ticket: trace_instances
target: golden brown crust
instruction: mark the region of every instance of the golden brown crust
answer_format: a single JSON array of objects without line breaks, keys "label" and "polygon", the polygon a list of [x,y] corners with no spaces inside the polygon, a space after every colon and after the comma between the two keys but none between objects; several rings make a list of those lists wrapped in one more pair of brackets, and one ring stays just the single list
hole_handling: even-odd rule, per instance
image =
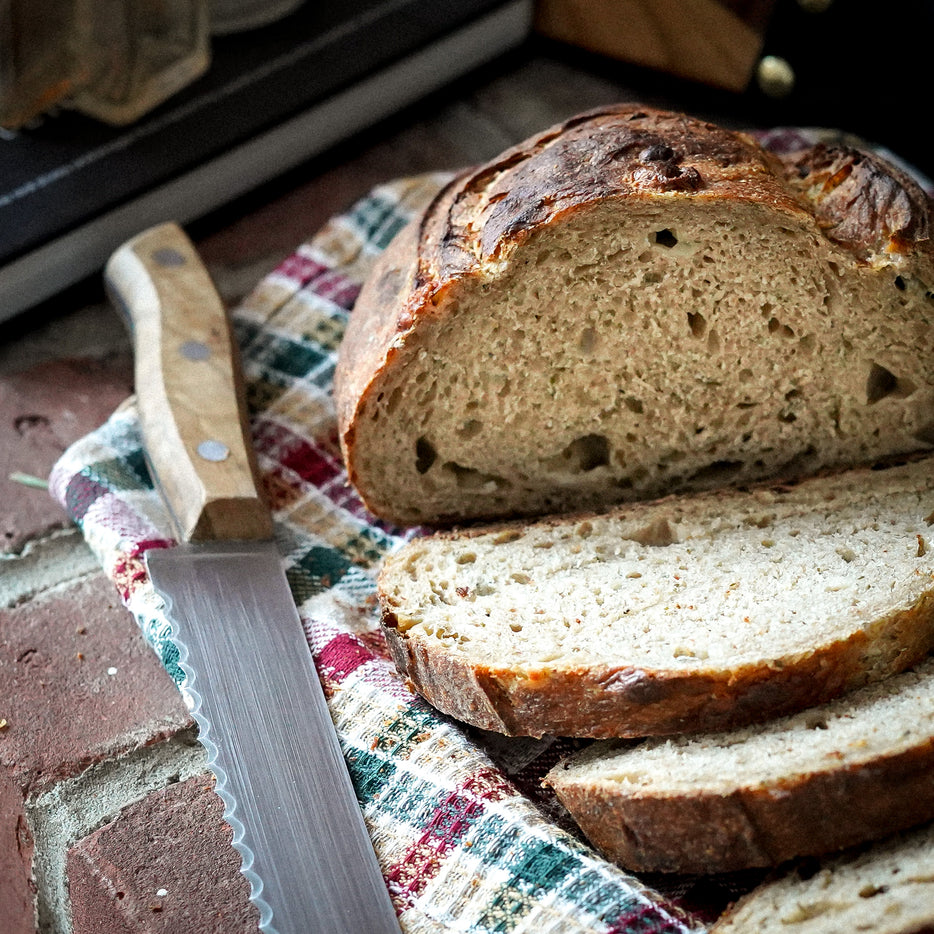
[{"label": "golden brown crust", "polygon": [[769,202],[795,212],[800,209],[776,175],[771,160],[752,138],[685,115],[630,105],[587,112],[553,127],[504,152],[499,158],[465,176],[436,202],[424,230],[418,282],[440,282],[464,274],[490,260],[500,260],[534,229],[544,226],[566,212],[605,198],[649,198],[673,194]]},{"label": "golden brown crust", "polygon": [[915,181],[892,165],[869,153],[846,146],[826,146],[821,144],[785,159],[788,181],[810,208],[827,238],[848,249],[860,259],[866,260],[874,254],[910,251],[917,248],[930,252],[931,201]]},{"label": "golden brown crust", "polygon": [[366,281],[355,305],[349,328],[341,345],[340,356],[334,376],[338,423],[343,426],[351,426],[355,406],[375,374],[373,363],[378,360],[389,361],[391,344],[395,335],[400,329],[398,319],[386,311],[404,305],[404,296],[410,292],[415,270],[414,260],[417,254],[419,221],[411,222],[396,235],[382,254],[372,276]]},{"label": "golden brown crust", "polygon": [[631,666],[611,666],[517,672],[506,664],[501,667],[479,666],[407,633],[388,606],[383,610],[383,630],[397,668],[423,697],[443,712],[478,727],[509,735],[553,735],[600,738],[633,737],[731,729],[826,702],[854,688],[904,670],[920,661],[934,646],[934,591],[928,591],[915,605],[846,638],[791,659],[721,670],[654,670]]},{"label": "golden brown crust", "polygon": [[934,739],[917,747],[863,764],[795,776],[775,785],[742,788],[728,795],[702,791],[669,797],[625,793],[617,787],[562,782],[560,764],[546,778],[596,849],[623,867],[636,871],[692,873],[717,873],[777,865],[794,857],[824,854],[914,826],[934,816]]}]

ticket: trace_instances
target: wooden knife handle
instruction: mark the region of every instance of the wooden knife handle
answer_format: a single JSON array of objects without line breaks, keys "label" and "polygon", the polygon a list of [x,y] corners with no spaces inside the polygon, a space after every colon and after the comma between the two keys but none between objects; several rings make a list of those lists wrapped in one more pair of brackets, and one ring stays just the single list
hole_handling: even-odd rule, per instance
[{"label": "wooden knife handle", "polygon": [[137,402],[145,447],[153,476],[178,526],[178,532],[185,541],[272,538],[272,519],[258,487],[255,458],[250,438],[238,352],[225,308],[191,241],[176,224],[168,223],[146,230],[114,252],[105,269],[105,283],[116,304],[125,312],[133,335]]}]

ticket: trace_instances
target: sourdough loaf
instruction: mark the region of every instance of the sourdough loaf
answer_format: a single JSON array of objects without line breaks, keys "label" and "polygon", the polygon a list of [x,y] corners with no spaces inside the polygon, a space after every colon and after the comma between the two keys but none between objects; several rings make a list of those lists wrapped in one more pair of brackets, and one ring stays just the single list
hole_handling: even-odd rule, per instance
[{"label": "sourdough loaf", "polygon": [[883,843],[833,858],[816,867],[807,860],[781,878],[757,888],[725,913],[711,929],[711,934],[842,934],[846,932],[870,932],[874,934],[930,934],[934,929],[934,825],[929,825],[907,834],[897,835]]},{"label": "sourdough loaf", "polygon": [[806,711],[739,730],[641,741],[602,740],[557,765],[545,778],[595,847],[612,860],[631,870],[688,873],[726,872],[776,864],[795,857],[829,853],[934,819],[934,658],[920,666]]},{"label": "sourdough loaf", "polygon": [[929,448],[934,442],[934,250],[929,239],[932,203],[915,183],[873,155],[843,148],[817,148],[780,160],[750,138],[683,115],[622,105],[589,113],[548,130],[454,180],[381,256],[351,315],[335,376],[341,445],[351,481],[374,513],[400,523],[433,523],[591,508],[606,503],[868,461],[878,456]]},{"label": "sourdough loaf", "polygon": [[618,506],[604,514],[579,514],[441,532],[413,539],[385,560],[378,582],[384,630],[397,666],[432,704],[466,723],[507,734],[625,737],[727,728],[811,706],[915,664],[934,644],[934,459],[927,458],[881,469],[855,469],[787,484],[714,491]]}]

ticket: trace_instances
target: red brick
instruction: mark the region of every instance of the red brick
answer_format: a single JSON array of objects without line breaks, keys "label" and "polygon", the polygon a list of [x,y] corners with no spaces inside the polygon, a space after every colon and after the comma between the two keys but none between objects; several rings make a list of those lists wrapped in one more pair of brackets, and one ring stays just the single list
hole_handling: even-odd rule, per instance
[{"label": "red brick", "polygon": [[20,473],[45,480],[54,463],[69,445],[102,423],[132,390],[131,360],[127,355],[105,362],[95,360],[55,360],[14,375],[0,376],[0,552],[18,552],[25,542],[67,524],[67,518],[45,490],[26,486],[11,478],[11,474]]},{"label": "red brick", "polygon": [[36,928],[35,911],[35,889],[31,879],[33,841],[24,816],[22,790],[4,774],[4,769],[0,766],[0,915],[3,919],[5,934],[34,934]]},{"label": "red brick", "polygon": [[119,601],[111,583],[101,573],[49,595],[0,612],[0,716],[7,723],[0,731],[0,908],[4,934],[34,931],[31,873],[32,840],[24,808],[29,799],[62,779],[74,777],[91,765],[166,738],[194,725],[175,687],[140,634],[133,619]]},{"label": "red brick", "polygon": [[231,830],[222,818],[223,805],[212,789],[212,778],[207,775],[167,787],[124,809],[117,819],[86,837],[68,851],[67,867],[74,934],[256,934],[259,915],[249,899],[249,885],[240,872],[240,856],[231,844]]}]

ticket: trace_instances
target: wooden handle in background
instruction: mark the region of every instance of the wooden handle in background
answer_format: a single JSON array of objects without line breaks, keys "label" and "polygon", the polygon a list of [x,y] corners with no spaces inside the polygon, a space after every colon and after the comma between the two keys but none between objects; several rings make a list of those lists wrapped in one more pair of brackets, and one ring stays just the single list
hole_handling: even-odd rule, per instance
[{"label": "wooden handle in background", "polygon": [[191,241],[177,225],[168,223],[147,230],[115,251],[104,270],[108,290],[128,317],[133,334],[137,402],[147,456],[157,484],[185,540],[266,539],[272,536],[271,516],[257,486],[255,459],[249,433],[238,353],[225,308]]}]

